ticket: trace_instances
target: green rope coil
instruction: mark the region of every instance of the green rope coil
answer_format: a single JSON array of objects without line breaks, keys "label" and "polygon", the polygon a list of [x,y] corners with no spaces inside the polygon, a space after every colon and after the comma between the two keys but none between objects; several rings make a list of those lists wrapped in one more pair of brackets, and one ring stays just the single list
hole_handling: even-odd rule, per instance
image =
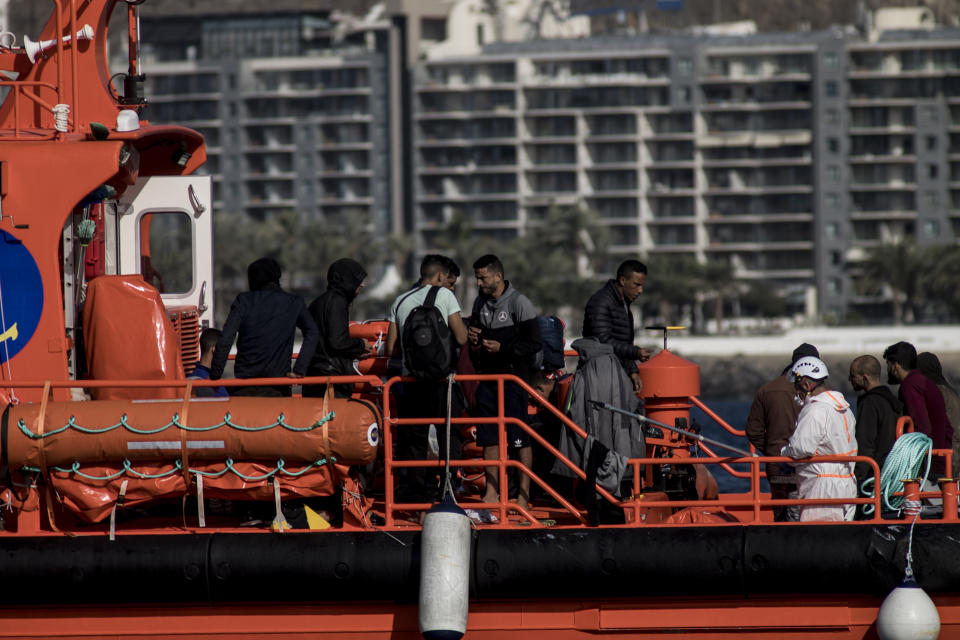
[{"label": "green rope coil", "polygon": [[[915,478],[926,479],[930,469],[932,454],[932,440],[925,434],[918,432],[905,434],[897,439],[881,470],[882,501],[885,507],[892,511],[900,511],[905,500],[905,495],[895,496],[893,494],[902,492],[904,487],[902,480]],[[871,477],[863,481],[861,489],[865,495],[873,498],[875,479]],[[864,505],[863,513],[868,516],[874,512],[874,504]],[[919,472],[925,459],[926,463],[922,476]]]},{"label": "green rope coil", "polygon": [[179,422],[179,414],[175,413],[170,421],[166,425],[152,429],[139,429],[127,423],[127,414],[123,414],[119,422],[111,426],[100,429],[84,427],[76,423],[76,417],[72,415],[64,427],[41,433],[31,431],[22,418],[18,420],[18,426],[22,433],[28,437],[36,440],[56,435],[71,429],[87,434],[98,435],[120,428],[141,435],[153,435],[174,427],[190,432],[206,432],[218,429],[225,426],[239,431],[250,432],[264,431],[278,427],[297,432],[307,432],[315,429],[335,418],[335,411],[330,411],[315,423],[306,427],[298,427],[290,425],[285,422],[285,416],[282,412],[275,422],[269,425],[257,427],[250,427],[233,423],[231,414],[227,411],[222,422],[208,427],[190,427]]},{"label": "green rope coil", "polygon": [[[199,476],[218,478],[230,472],[247,481],[260,481],[269,479],[278,474],[282,474],[291,477],[299,477],[312,470],[323,465],[336,463],[336,459],[332,455],[329,459],[323,458],[311,463],[299,471],[288,471],[285,467],[285,462],[282,458],[278,460],[274,469],[261,475],[247,475],[237,470],[232,459],[226,459],[223,470],[218,471],[206,471],[190,468],[189,473]],[[48,470],[66,473],[71,473],[86,479],[96,481],[109,481],[117,478],[127,473],[137,478],[144,479],[157,479],[167,477],[181,472],[183,467],[180,460],[175,460],[170,470],[156,474],[147,474],[134,469],[129,459],[125,459],[122,464],[123,468],[115,473],[102,476],[94,476],[81,471],[79,462],[74,462],[69,468],[54,466]],[[20,469],[24,472],[41,473],[41,468],[25,466]]]}]

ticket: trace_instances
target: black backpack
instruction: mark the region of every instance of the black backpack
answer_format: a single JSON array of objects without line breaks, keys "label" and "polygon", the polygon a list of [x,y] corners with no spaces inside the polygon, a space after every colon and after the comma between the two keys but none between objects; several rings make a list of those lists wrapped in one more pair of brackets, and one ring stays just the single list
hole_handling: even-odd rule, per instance
[{"label": "black backpack", "polygon": [[440,290],[440,286],[432,286],[424,302],[411,311],[404,322],[402,337],[402,347],[404,364],[411,375],[417,378],[437,380],[448,375],[452,370],[453,349],[450,337],[450,331],[440,311],[435,305],[436,297]]},{"label": "black backpack", "polygon": [[536,355],[535,364],[538,369],[548,371],[559,371],[565,368],[564,346],[564,322],[556,316],[537,316],[541,339],[541,352]]}]

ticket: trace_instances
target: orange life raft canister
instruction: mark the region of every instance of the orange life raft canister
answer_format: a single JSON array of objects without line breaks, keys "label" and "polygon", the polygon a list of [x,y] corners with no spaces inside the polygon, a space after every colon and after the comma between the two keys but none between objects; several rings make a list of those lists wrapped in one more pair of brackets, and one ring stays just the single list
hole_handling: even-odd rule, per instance
[{"label": "orange life raft canister", "polygon": [[311,463],[324,458],[344,464],[365,464],[374,461],[380,436],[380,415],[370,403],[349,399],[331,399],[325,410],[324,399],[304,398],[278,399],[268,403],[259,398],[241,398],[224,399],[192,399],[186,406],[182,400],[59,402],[49,402],[43,410],[41,404],[23,404],[9,408],[5,456],[9,465],[14,468],[125,461],[176,460],[185,456],[192,460],[266,460]]}]

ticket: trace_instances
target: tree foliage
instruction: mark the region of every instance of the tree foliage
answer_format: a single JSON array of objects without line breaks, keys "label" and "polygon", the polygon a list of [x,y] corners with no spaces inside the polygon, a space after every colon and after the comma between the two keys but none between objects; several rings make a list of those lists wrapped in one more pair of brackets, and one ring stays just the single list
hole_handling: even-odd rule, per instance
[{"label": "tree foliage", "polygon": [[[304,297],[309,302],[326,288],[325,276],[330,263],[341,257],[350,257],[361,263],[368,272],[368,285],[373,274],[377,274],[398,255],[404,255],[409,249],[409,242],[404,238],[389,238],[374,234],[362,218],[329,216],[321,219],[310,219],[294,211],[287,211],[257,220],[245,214],[218,213],[214,218],[214,237],[217,322],[222,323],[235,296],[247,289],[246,268],[253,261],[261,257],[274,257],[284,268],[283,287]],[[373,300],[360,296],[354,304],[357,317],[385,317],[386,301]]]},{"label": "tree foliage", "polygon": [[[606,228],[597,223],[595,214],[583,206],[551,206],[543,220],[530,223],[525,234],[503,249],[501,257],[510,266],[508,275],[531,299],[543,315],[555,315],[572,306],[580,312],[588,298],[597,289],[597,279],[594,275],[606,251],[607,239]],[[576,322],[575,317],[568,320]]]}]

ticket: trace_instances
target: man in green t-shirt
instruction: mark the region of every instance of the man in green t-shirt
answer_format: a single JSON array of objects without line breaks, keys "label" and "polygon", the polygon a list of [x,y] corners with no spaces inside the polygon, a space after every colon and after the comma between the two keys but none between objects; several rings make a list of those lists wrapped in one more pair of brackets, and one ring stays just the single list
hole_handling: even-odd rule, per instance
[{"label": "man in green t-shirt", "polygon": [[[403,359],[403,326],[411,312],[423,303],[433,287],[438,287],[434,303],[450,330],[453,341],[462,346],[467,341],[467,330],[460,314],[461,308],[453,292],[445,286],[448,281],[450,260],[441,255],[429,254],[423,258],[420,269],[420,282],[412,289],[399,295],[390,308],[389,325],[386,348],[389,356]],[[402,418],[441,418],[446,415],[446,383],[438,380],[418,380],[403,383],[398,400],[398,415]],[[403,425],[398,428],[395,458],[399,460],[427,459],[429,425],[419,425]],[[424,469],[405,469],[400,472],[399,498],[401,502],[425,502],[435,497],[433,482],[427,483]],[[445,431],[441,428],[444,422],[439,420],[436,424],[441,453],[445,450]],[[404,375],[410,375],[404,363]],[[431,471],[430,479],[437,475]]]}]

